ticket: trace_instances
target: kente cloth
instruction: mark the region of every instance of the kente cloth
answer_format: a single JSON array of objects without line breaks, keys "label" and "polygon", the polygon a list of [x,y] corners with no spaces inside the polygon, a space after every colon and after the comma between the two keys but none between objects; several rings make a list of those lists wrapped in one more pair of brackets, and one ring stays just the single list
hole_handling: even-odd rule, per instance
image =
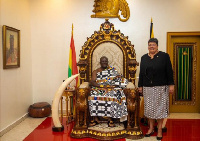
[{"label": "kente cloth", "polygon": [[149,87],[143,87],[144,105],[144,113],[145,117],[153,119],[162,119],[168,117],[169,111],[169,89],[167,85],[163,86],[159,86]]},{"label": "kente cloth", "polygon": [[90,92],[90,96],[88,98],[90,115],[93,116],[100,116],[116,118],[120,118],[125,116],[128,115],[127,110],[126,99],[125,95],[123,91],[123,88],[125,88],[128,82],[127,79],[123,78],[117,71],[117,70],[112,67],[109,67],[109,68],[103,71],[97,73],[97,78],[96,82],[101,85],[103,85],[116,86],[113,88],[102,88],[92,87]]}]

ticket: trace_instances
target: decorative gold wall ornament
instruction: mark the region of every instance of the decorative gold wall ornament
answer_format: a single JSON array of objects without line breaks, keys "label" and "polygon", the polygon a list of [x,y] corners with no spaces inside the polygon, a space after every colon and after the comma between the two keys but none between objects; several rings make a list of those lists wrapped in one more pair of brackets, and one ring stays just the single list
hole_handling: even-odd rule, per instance
[{"label": "decorative gold wall ornament", "polygon": [[[130,10],[127,2],[125,1],[127,0],[94,0],[94,5],[93,5],[94,7],[93,12],[96,14],[92,15],[91,14],[91,18],[119,18],[120,21],[125,22],[129,19],[130,15]],[[121,12],[121,16],[119,14],[120,10]],[[122,15],[123,17],[122,19],[121,17]]]}]

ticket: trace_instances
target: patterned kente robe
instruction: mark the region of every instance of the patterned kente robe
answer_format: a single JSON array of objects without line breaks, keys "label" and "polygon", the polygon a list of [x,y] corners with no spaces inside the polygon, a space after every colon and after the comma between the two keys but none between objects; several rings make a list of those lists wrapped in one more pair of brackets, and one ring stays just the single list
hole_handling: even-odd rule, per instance
[{"label": "patterned kente robe", "polygon": [[118,73],[113,67],[108,67],[110,68],[103,71],[97,73],[97,78],[96,82],[99,84],[104,85],[115,85],[116,87],[111,89],[103,88],[92,87],[92,90],[90,91],[90,95],[88,99],[89,103],[89,107],[90,115],[93,116],[99,116],[116,118],[120,118],[125,116],[128,115],[127,110],[126,99],[125,95],[123,91],[123,88],[125,88],[128,82],[127,79],[124,78],[120,75]]}]

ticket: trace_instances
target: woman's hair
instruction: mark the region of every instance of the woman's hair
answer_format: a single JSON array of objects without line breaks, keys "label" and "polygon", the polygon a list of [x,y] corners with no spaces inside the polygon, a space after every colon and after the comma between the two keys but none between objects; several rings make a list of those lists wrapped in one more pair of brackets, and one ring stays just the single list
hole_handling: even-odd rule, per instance
[{"label": "woman's hair", "polygon": [[148,42],[148,43],[151,42],[155,42],[157,45],[158,47],[158,39],[156,38],[150,38]]}]

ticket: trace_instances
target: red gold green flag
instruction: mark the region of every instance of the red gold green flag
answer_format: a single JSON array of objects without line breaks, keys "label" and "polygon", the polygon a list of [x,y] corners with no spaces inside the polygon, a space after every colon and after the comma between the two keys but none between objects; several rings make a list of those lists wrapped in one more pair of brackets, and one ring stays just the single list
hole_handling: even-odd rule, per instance
[{"label": "red gold green flag", "polygon": [[[68,77],[71,77],[73,75],[78,74],[78,71],[76,59],[76,54],[74,42],[73,35],[73,23],[72,25],[72,30],[71,41],[70,46],[69,57],[68,72]],[[76,87],[79,85],[78,78],[77,76],[76,81]]]},{"label": "red gold green flag", "polygon": [[[73,23],[72,25],[72,31],[71,40],[69,53],[69,57],[68,72],[68,78],[72,76],[73,75],[78,74],[78,71],[76,59],[76,54],[74,42],[73,35]],[[70,105],[71,111],[71,113],[72,111],[74,116],[76,112],[74,111],[76,110],[75,107],[75,96],[73,96],[73,99],[70,99],[72,104]],[[76,86],[74,87],[78,87],[79,85],[79,80],[77,76],[76,81]]]}]

